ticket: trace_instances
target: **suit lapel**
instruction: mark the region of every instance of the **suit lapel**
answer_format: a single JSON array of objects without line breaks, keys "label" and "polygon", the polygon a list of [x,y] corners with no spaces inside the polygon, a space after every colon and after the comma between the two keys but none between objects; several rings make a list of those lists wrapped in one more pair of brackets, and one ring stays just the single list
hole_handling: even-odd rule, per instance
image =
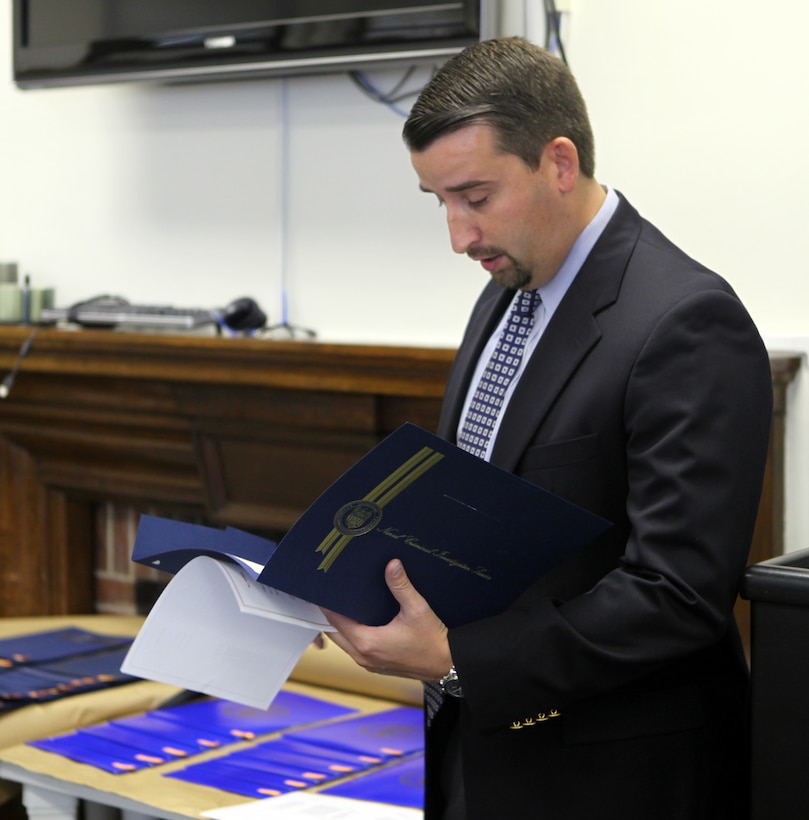
[{"label": "suit lapel", "polygon": [[581,362],[600,339],[601,332],[588,306],[570,290],[558,308],[528,362],[506,410],[492,451],[491,462],[509,471],[513,471],[539,425]]},{"label": "suit lapel", "polygon": [[581,363],[602,337],[596,314],[616,301],[625,269],[640,232],[641,220],[636,211],[621,197],[618,209],[586,260],[554,314],[532,355],[506,409],[492,453],[491,462],[505,469],[513,471],[551,406],[557,399]]}]

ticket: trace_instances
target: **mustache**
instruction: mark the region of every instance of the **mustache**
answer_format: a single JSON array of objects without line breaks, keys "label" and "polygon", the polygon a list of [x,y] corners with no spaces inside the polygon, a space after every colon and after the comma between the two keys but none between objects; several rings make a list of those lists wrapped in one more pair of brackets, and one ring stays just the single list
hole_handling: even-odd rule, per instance
[{"label": "mustache", "polygon": [[504,256],[511,259],[508,253],[501,249],[496,247],[480,247],[476,248],[471,248],[467,250],[466,254],[472,261],[480,261],[499,256]]}]

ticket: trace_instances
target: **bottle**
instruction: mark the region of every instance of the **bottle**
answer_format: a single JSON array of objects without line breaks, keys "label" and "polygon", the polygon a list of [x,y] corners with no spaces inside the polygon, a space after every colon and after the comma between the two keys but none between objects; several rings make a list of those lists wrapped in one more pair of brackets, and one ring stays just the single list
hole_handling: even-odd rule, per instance
[{"label": "bottle", "polygon": [[22,290],[22,302],[21,319],[24,324],[30,324],[30,275],[26,274],[24,278],[24,282]]}]

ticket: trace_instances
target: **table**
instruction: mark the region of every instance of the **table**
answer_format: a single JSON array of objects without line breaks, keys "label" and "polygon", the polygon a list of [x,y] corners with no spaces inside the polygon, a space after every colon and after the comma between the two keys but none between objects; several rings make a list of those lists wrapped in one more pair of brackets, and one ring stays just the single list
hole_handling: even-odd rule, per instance
[{"label": "table", "polygon": [[[178,687],[147,681],[142,681],[21,708],[0,716],[0,750],[16,746],[37,738],[58,734],[87,725],[155,708],[179,692]],[[22,635],[73,626],[104,634],[135,636],[144,618],[136,616],[84,615],[17,618],[0,618],[0,638]],[[0,779],[0,807],[11,811],[10,804],[18,798],[21,781]],[[50,817],[50,813],[43,814],[32,805],[28,817]],[[37,801],[35,790],[25,789],[25,800]],[[92,820],[104,820],[99,815]]]},{"label": "table", "polygon": [[[103,820],[118,816],[118,809],[130,820],[143,816],[163,820],[198,820],[205,810],[247,802],[244,796],[163,777],[163,773],[188,765],[181,760],[158,767],[116,776],[25,745],[26,740],[55,735],[85,725],[156,708],[181,690],[167,685],[144,681],[21,709],[0,718],[0,778],[23,786],[23,801],[30,820],[76,820],[80,800],[85,802],[85,820]],[[332,643],[322,650],[311,647],[300,660],[285,689],[328,699],[371,713],[405,704],[420,705],[422,688],[417,682],[371,675],[355,665]],[[0,637],[72,625],[109,634],[135,634],[143,618],[120,618],[101,616],[69,616],[61,618],[0,619]],[[199,755],[200,761],[237,749],[238,745]]]},{"label": "table", "polygon": [[[248,802],[244,796],[163,777],[165,773],[187,766],[187,761],[179,760],[157,767],[119,775],[110,774],[86,765],[77,763],[23,744],[0,751],[0,777],[24,784],[23,798],[30,820],[75,820],[79,800],[165,820],[197,820],[205,810]],[[321,698],[328,696],[334,700],[368,713],[396,707],[398,702],[324,689],[320,687],[290,682],[284,688]],[[195,762],[232,752],[247,743],[205,753],[194,758]]]}]

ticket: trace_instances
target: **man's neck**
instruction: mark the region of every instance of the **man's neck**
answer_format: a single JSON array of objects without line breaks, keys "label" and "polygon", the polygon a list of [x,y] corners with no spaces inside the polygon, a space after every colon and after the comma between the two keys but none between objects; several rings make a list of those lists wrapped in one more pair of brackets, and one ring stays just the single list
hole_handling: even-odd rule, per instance
[{"label": "man's neck", "polygon": [[579,200],[576,206],[576,212],[579,216],[576,237],[587,227],[596,215],[606,199],[606,190],[593,178],[587,178],[581,177],[577,189],[573,193]]}]

